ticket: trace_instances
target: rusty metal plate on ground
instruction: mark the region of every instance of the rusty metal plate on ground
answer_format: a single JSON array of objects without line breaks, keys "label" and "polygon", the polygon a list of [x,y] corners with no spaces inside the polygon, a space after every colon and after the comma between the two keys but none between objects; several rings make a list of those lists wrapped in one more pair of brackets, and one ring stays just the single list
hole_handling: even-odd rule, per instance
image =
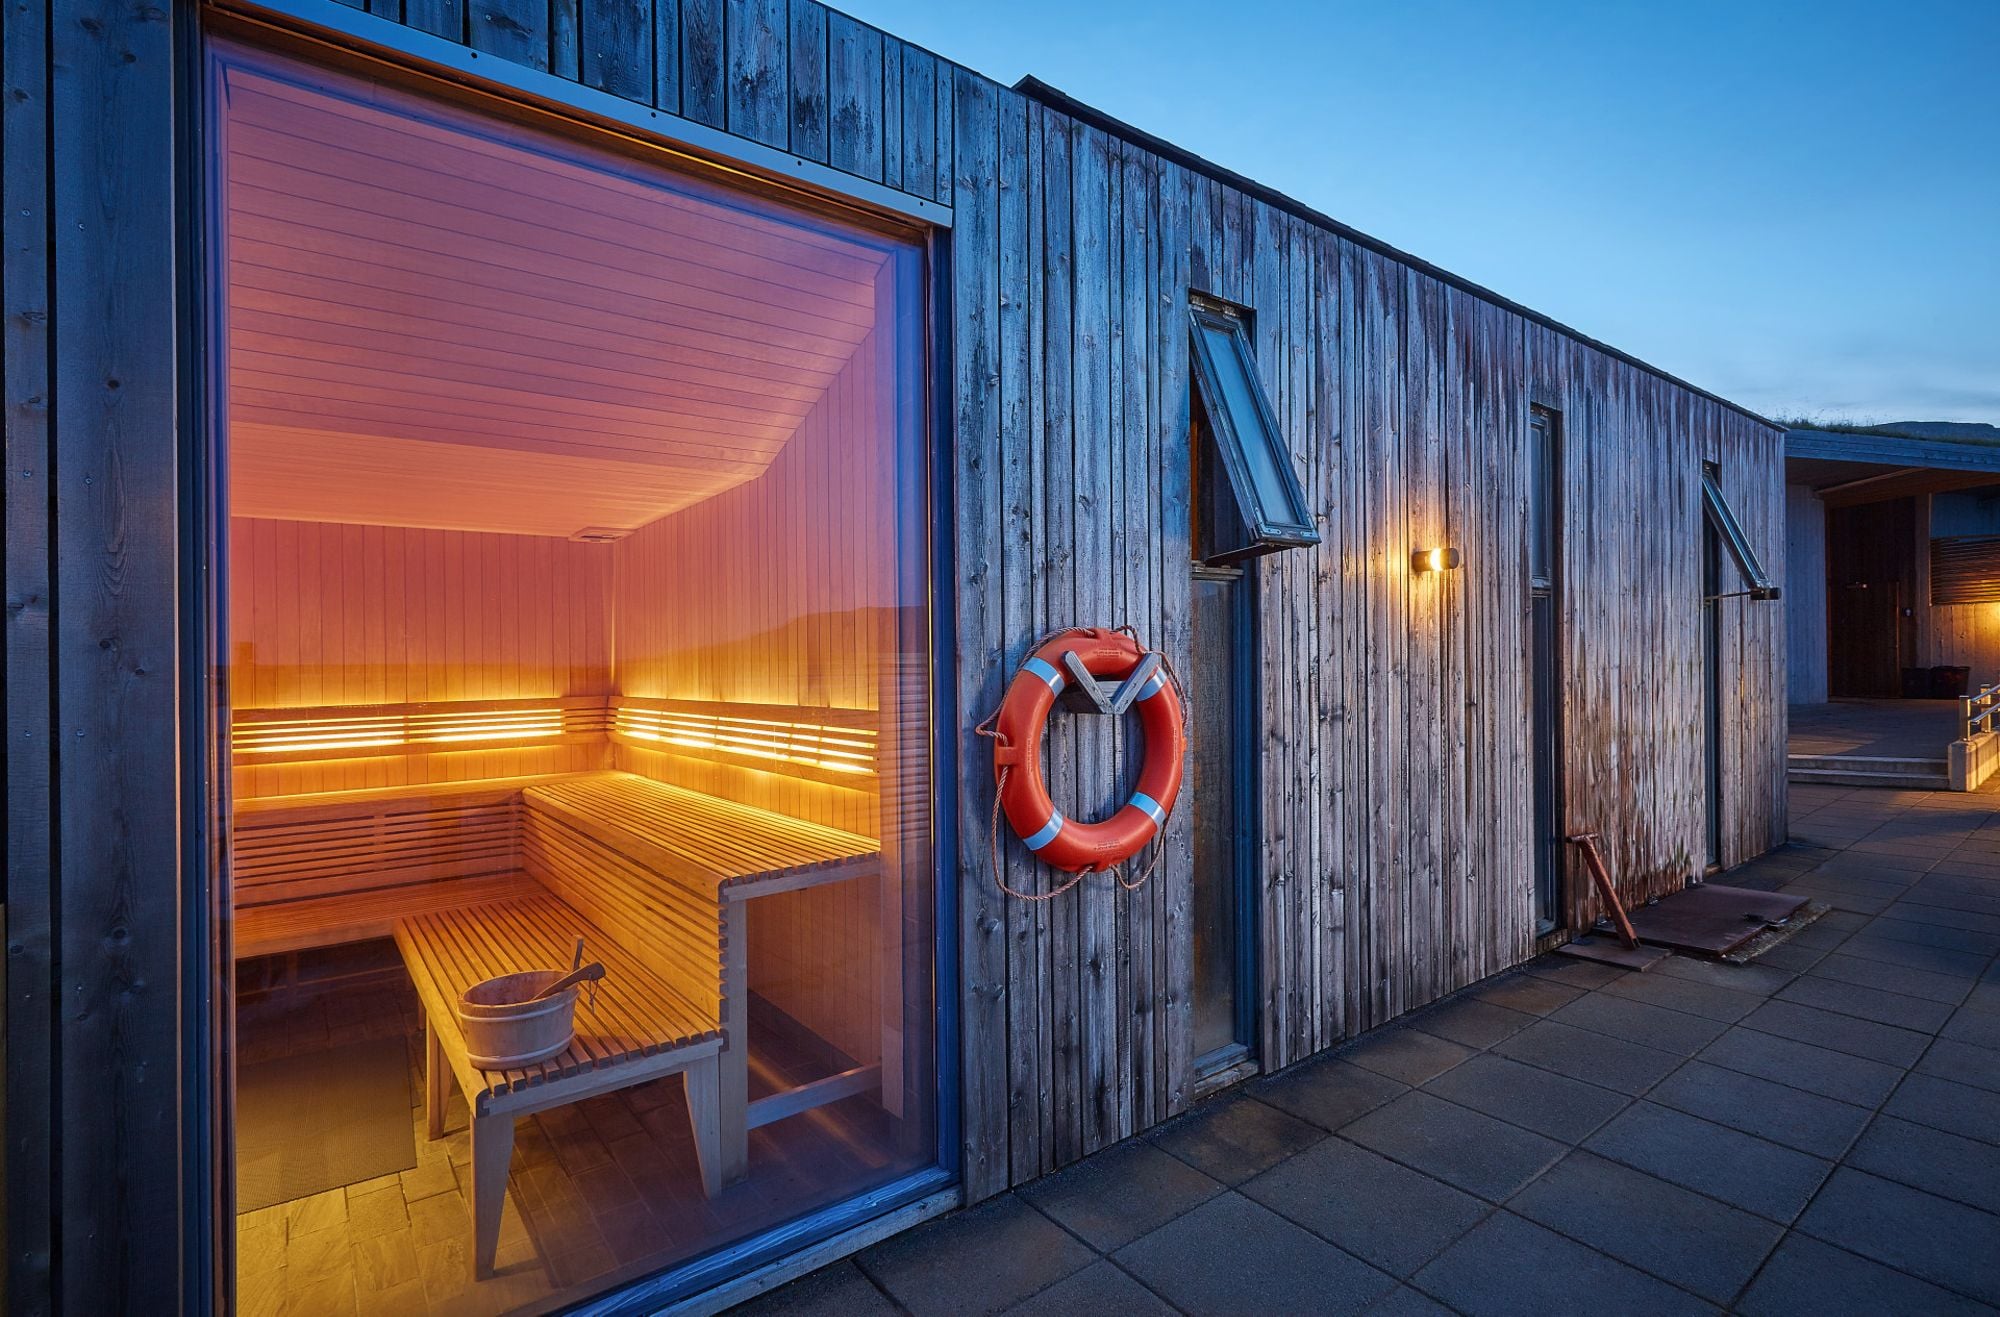
[{"label": "rusty metal plate on ground", "polygon": [[1707,956],[1724,956],[1773,925],[1783,924],[1807,904],[1807,898],[1715,884],[1695,885],[1628,912],[1635,932],[1642,942]]},{"label": "rusty metal plate on ground", "polygon": [[1587,934],[1555,948],[1556,954],[1633,970],[1645,971],[1674,954],[1671,950],[1642,944],[1635,948],[1625,948],[1616,936]]}]

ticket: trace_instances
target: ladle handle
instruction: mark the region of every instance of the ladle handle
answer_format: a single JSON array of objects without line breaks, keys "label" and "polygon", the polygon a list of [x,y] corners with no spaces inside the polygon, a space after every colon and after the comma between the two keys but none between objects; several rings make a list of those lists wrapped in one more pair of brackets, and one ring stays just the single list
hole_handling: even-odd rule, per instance
[{"label": "ladle handle", "polygon": [[593,962],[574,970],[544,989],[528,1001],[535,1002],[549,998],[578,983],[603,979],[605,970],[601,962]]}]

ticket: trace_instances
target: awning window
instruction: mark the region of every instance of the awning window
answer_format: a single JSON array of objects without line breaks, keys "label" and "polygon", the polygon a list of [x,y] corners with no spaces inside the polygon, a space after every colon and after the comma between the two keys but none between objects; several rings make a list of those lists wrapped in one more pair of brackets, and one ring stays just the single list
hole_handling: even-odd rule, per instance
[{"label": "awning window", "polygon": [[1737,518],[1722,491],[1713,471],[1704,469],[1702,479],[1704,512],[1709,523],[1735,563],[1742,578],[1749,586],[1747,593],[1752,599],[1773,600],[1780,598],[1780,590],[1771,579],[1747,539]]},{"label": "awning window", "polygon": [[1239,317],[1199,304],[1191,310],[1192,359],[1197,401],[1197,466],[1216,463],[1226,475],[1226,482],[1205,481],[1212,493],[1200,498],[1199,553],[1204,562],[1222,563],[1288,548],[1319,544],[1312,517],[1269,399],[1259,380],[1250,343]]}]

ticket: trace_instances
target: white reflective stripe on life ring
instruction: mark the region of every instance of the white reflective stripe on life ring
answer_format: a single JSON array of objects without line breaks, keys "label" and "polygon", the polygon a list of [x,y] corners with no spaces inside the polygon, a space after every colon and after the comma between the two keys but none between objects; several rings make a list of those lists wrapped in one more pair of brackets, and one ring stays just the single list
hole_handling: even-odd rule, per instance
[{"label": "white reflective stripe on life ring", "polygon": [[1166,818],[1165,810],[1150,796],[1142,792],[1134,791],[1129,803],[1151,818],[1156,827],[1163,826]]},{"label": "white reflective stripe on life ring", "polygon": [[1038,657],[1031,656],[1023,664],[1023,670],[1032,673],[1050,687],[1053,692],[1060,694],[1065,684],[1065,679],[1062,673],[1052,665]]},{"label": "white reflective stripe on life ring", "polygon": [[1167,684],[1163,673],[1156,670],[1136,696],[1137,701],[1144,701],[1158,694]]},{"label": "white reflective stripe on life ring", "polygon": [[1033,835],[1023,839],[1026,846],[1032,851],[1038,851],[1049,845],[1061,833],[1064,823],[1063,816],[1058,812],[1054,812],[1047,823]]}]

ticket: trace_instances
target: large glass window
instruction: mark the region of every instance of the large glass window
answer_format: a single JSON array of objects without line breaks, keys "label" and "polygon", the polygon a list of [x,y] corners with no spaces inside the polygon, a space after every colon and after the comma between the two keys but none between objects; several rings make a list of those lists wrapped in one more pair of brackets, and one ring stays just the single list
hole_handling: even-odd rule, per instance
[{"label": "large glass window", "polygon": [[[214,792],[231,841],[219,884],[236,967],[233,1098],[239,1293],[243,1311],[484,1311],[563,1302],[739,1241],[934,1164],[936,1152],[921,249],[911,241],[377,84],[230,51],[212,69],[226,525],[220,527],[232,768]],[[529,1001],[578,964],[602,976]]]}]

